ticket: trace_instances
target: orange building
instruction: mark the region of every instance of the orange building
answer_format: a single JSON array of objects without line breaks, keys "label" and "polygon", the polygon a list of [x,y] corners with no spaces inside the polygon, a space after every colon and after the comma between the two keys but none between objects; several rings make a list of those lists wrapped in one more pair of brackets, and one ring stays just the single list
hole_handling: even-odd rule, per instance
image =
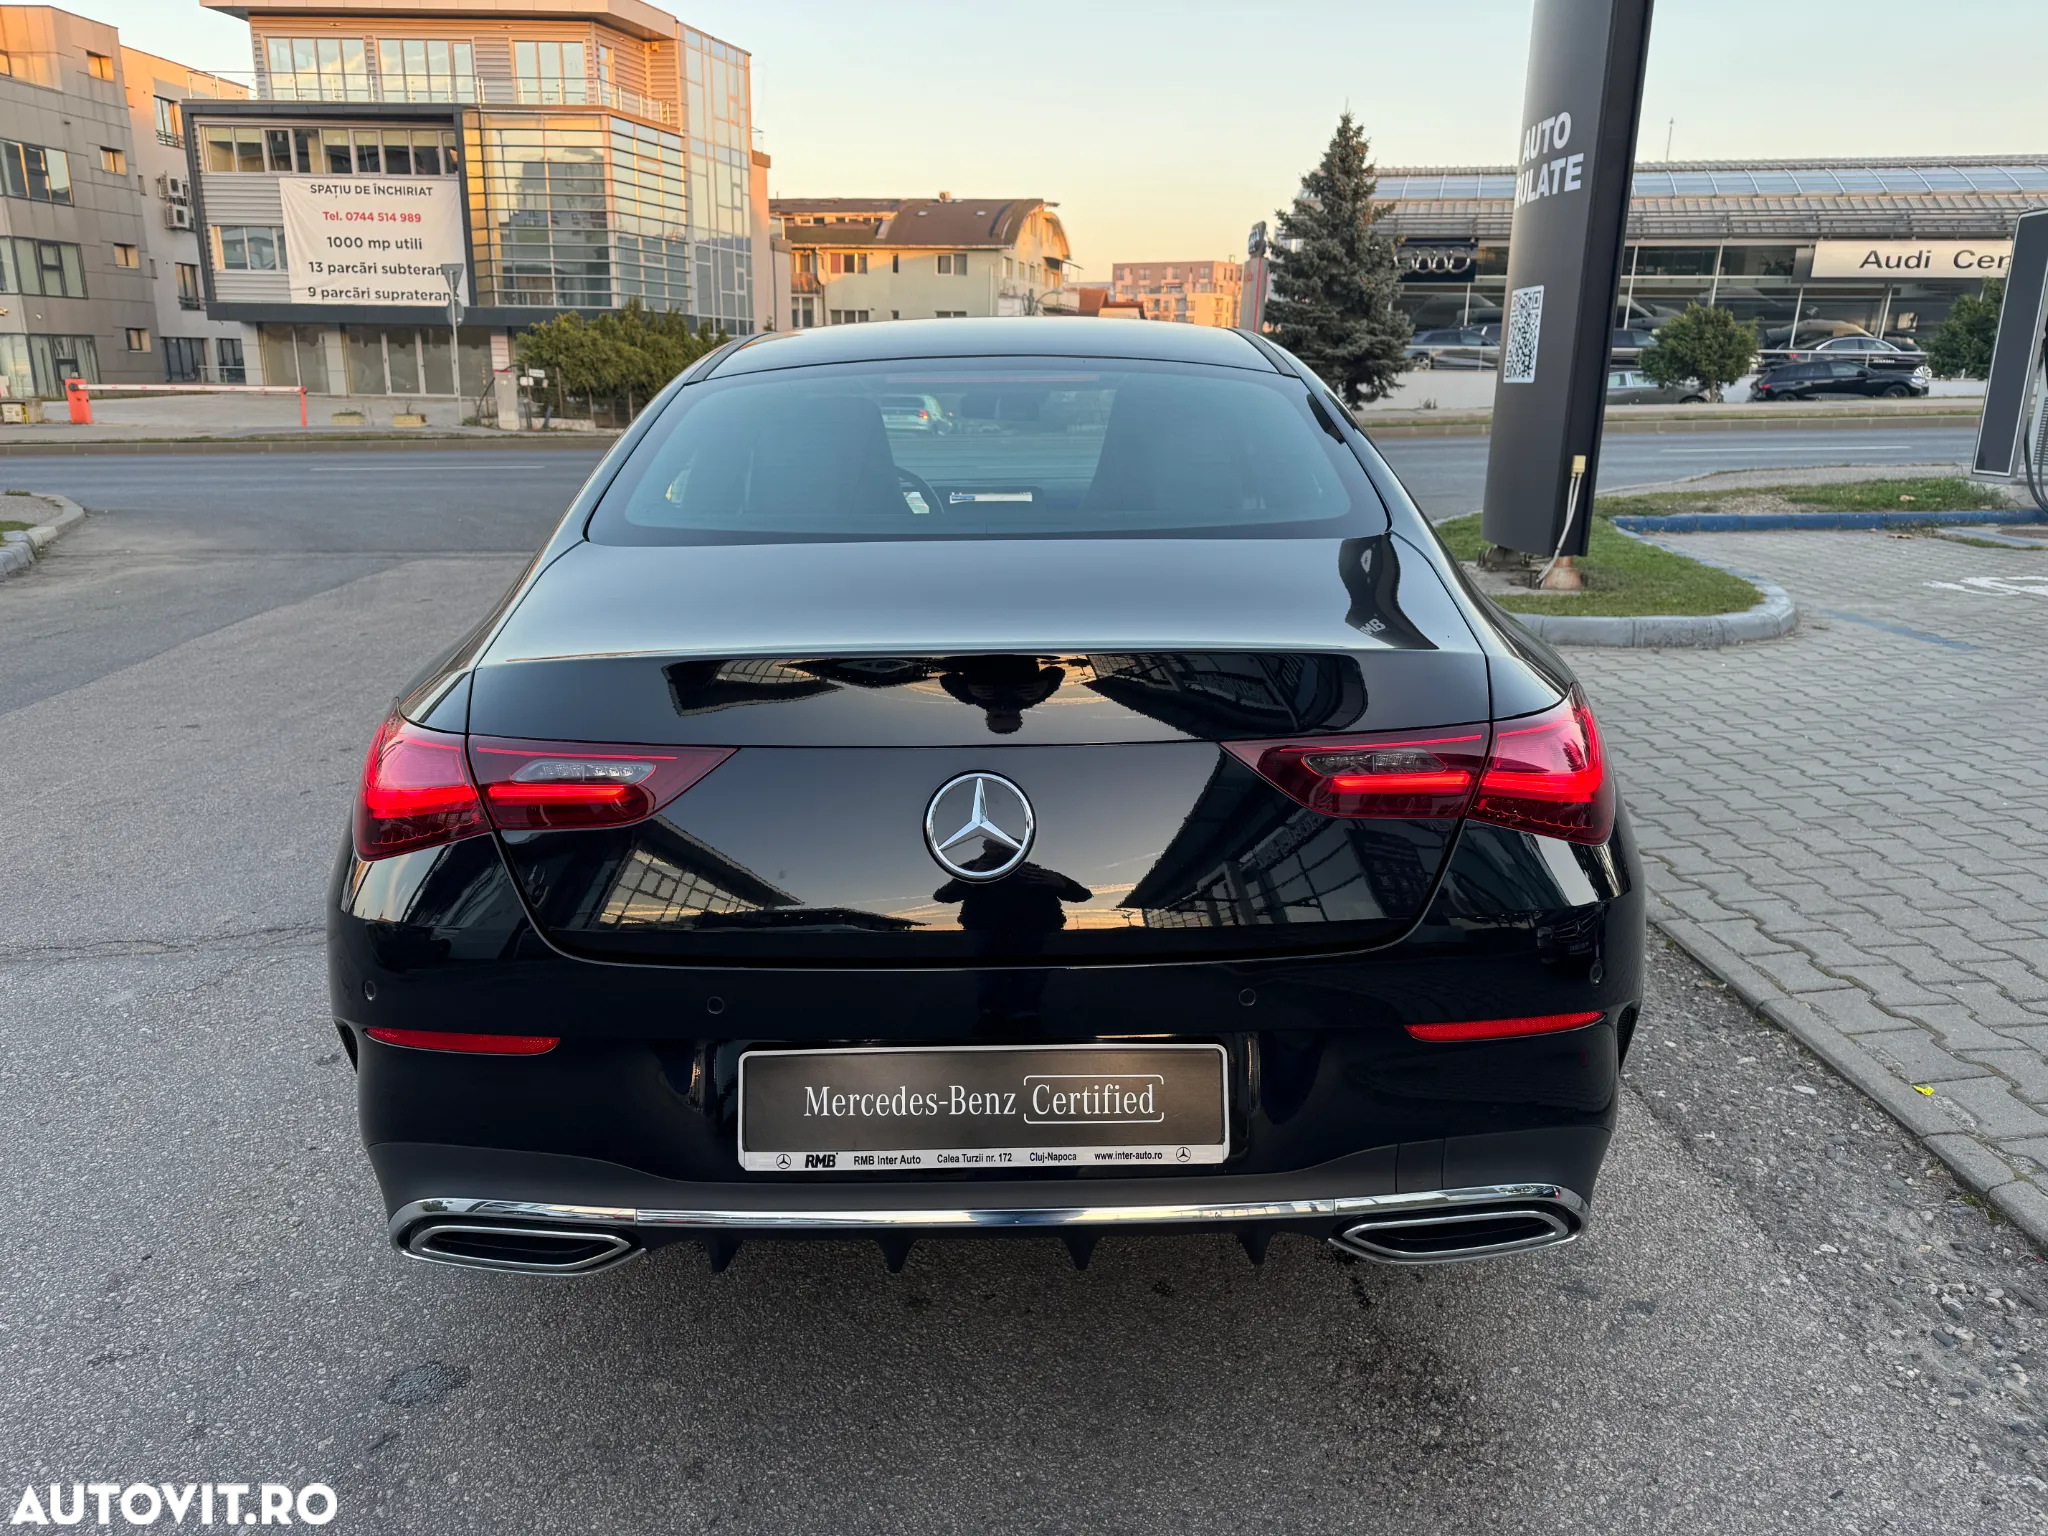
[{"label": "orange building", "polygon": [[1112,268],[1112,291],[1117,299],[1139,303],[1148,319],[1229,328],[1238,325],[1242,270],[1238,261],[1115,262]]}]

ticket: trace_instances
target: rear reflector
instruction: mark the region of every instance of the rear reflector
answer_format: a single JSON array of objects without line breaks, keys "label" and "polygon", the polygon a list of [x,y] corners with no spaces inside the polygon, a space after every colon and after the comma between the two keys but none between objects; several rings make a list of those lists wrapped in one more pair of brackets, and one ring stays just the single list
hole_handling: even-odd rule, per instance
[{"label": "rear reflector", "polygon": [[1568,698],[1547,712],[1496,724],[1448,727],[1438,732],[1224,744],[1226,749],[1300,804],[1330,816],[1449,820],[1463,815],[1509,828],[1591,844],[1604,843],[1612,832],[1616,805],[1596,725],[1582,693],[1575,686]]},{"label": "rear reflector", "polygon": [[1481,725],[1423,735],[1401,734],[1288,742],[1225,743],[1226,749],[1301,804],[1333,817],[1455,818],[1463,814],[1486,762],[1488,727]]},{"label": "rear reflector", "polygon": [[377,1027],[370,1027],[367,1032],[371,1038],[387,1044],[410,1048],[465,1053],[528,1056],[546,1053],[559,1044],[559,1037],[520,1035],[499,1035]]},{"label": "rear reflector", "polygon": [[1435,1042],[1496,1040],[1569,1031],[1585,1027],[1599,1021],[1603,1016],[1600,1011],[1514,1018],[1407,1025],[1406,1029],[1415,1039]]},{"label": "rear reflector", "polygon": [[380,728],[366,758],[353,824],[355,851],[366,861],[430,847],[486,831],[484,818],[464,764],[462,737],[424,729],[393,713]]},{"label": "rear reflector", "polygon": [[491,823],[501,830],[559,830],[626,825],[650,816],[732,755],[732,748],[608,745],[471,737],[468,756]]}]

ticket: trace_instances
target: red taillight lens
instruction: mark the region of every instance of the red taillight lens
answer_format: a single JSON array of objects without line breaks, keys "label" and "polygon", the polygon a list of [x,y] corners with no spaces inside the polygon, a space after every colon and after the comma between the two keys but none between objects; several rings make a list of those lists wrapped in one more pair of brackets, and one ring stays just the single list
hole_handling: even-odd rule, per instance
[{"label": "red taillight lens", "polygon": [[1491,756],[1469,814],[1477,820],[1588,844],[1604,843],[1612,832],[1615,814],[1614,787],[1607,773],[1597,726],[1582,694],[1576,687],[1563,703],[1538,715],[1496,725]]},{"label": "red taillight lens", "polygon": [[559,1043],[559,1037],[435,1031],[370,1026],[367,1032],[370,1037],[384,1043],[408,1048],[467,1053],[528,1056],[546,1053]]},{"label": "red taillight lens", "polygon": [[1441,1023],[1406,1025],[1407,1032],[1415,1039],[1435,1042],[1495,1040],[1576,1030],[1597,1022],[1604,1016],[1599,1012],[1577,1013]]},{"label": "red taillight lens", "polygon": [[473,737],[470,741],[470,762],[491,823],[501,830],[561,830],[624,825],[643,819],[685,791],[731,755],[734,748],[622,746]]},{"label": "red taillight lens", "polygon": [[486,830],[483,815],[465,766],[462,737],[417,727],[394,713],[380,728],[366,759],[354,820],[354,845],[360,858],[371,861],[452,841]]},{"label": "red taillight lens", "polygon": [[1594,718],[1576,687],[1568,699],[1545,713],[1492,726],[1451,727],[1437,733],[1225,744],[1226,749],[1296,801],[1323,814],[1342,817],[1455,818],[1464,815],[1507,827],[1588,843],[1605,842],[1612,830],[1616,805]]},{"label": "red taillight lens", "polygon": [[1482,725],[1426,735],[1392,735],[1297,742],[1226,743],[1227,750],[1303,805],[1333,817],[1455,818],[1463,814],[1486,761],[1488,729]]}]

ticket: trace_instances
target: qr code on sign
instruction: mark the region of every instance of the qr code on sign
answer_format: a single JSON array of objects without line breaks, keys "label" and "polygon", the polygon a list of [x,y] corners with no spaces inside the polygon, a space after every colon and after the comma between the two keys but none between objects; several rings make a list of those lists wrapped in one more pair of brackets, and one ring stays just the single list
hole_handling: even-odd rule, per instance
[{"label": "qr code on sign", "polygon": [[1502,363],[1502,381],[1509,383],[1533,383],[1535,375],[1544,293],[1544,286],[1538,285],[1515,290],[1510,298],[1510,307]]}]

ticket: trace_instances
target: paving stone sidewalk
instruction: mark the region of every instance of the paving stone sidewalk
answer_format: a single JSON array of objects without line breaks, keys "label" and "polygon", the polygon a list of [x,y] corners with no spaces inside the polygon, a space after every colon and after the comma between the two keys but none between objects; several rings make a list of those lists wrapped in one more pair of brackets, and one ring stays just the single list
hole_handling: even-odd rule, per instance
[{"label": "paving stone sidewalk", "polygon": [[2048,1245],[2048,552],[1970,547],[1928,538],[1845,532],[1697,535],[1671,542],[1788,589],[1801,609],[1801,627],[1786,639],[1709,651],[1574,651],[1610,740],[1649,865],[1653,916],[1661,927],[1920,1133],[1938,1155],[2039,1242]]}]

